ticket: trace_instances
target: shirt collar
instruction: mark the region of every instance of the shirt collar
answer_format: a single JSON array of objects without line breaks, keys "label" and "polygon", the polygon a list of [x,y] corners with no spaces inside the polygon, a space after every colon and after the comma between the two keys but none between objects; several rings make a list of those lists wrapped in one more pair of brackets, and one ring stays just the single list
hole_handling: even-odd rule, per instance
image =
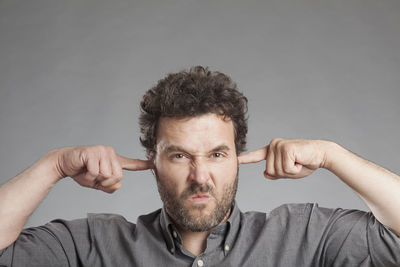
[{"label": "shirt collar", "polygon": [[[235,200],[231,209],[231,213],[227,221],[223,224],[216,227],[211,233],[216,235],[225,234],[223,249],[226,254],[233,246],[233,243],[236,238],[238,232],[240,228],[240,217],[241,212]],[[175,226],[172,222],[167,213],[164,206],[161,211],[160,220],[161,230],[168,249],[173,255],[176,250],[174,239],[177,239],[178,242],[182,242],[181,241],[179,234]]]}]

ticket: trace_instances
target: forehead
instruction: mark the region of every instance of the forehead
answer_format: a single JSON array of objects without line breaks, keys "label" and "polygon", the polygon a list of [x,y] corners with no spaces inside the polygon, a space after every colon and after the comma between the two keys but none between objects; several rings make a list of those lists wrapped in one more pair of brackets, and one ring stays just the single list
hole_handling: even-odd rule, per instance
[{"label": "forehead", "polygon": [[234,129],[232,121],[230,119],[226,119],[222,116],[214,114],[207,114],[205,115],[187,118],[170,118],[164,117],[160,119],[157,134],[157,144],[158,148],[162,149],[168,146],[180,146],[193,152],[197,152],[206,151],[217,146],[225,145],[234,150]]}]

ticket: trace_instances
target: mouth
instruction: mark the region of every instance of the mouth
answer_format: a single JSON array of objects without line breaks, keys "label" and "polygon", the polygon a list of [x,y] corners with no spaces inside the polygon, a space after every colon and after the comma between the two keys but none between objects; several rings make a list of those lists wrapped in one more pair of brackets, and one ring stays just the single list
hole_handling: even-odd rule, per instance
[{"label": "mouth", "polygon": [[211,199],[211,196],[207,194],[196,194],[194,195],[189,198],[190,200],[198,203],[199,202],[205,202]]}]

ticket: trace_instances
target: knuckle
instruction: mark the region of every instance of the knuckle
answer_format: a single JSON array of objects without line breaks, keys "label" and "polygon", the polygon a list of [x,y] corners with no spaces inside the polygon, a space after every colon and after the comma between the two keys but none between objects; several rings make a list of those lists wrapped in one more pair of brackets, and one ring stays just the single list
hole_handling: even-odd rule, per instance
[{"label": "knuckle", "polygon": [[280,138],[273,138],[270,143],[270,144],[275,145],[276,145],[282,141],[284,139]]},{"label": "knuckle", "polygon": [[284,143],[282,142],[280,146],[283,152],[287,152],[291,150],[292,149],[292,145],[289,143]]},{"label": "knuckle", "polygon": [[275,175],[275,170],[272,168],[267,168],[265,171],[266,174],[269,175]]},{"label": "knuckle", "polygon": [[90,148],[92,154],[102,157],[106,156],[107,158],[109,155],[114,156],[116,154],[114,149],[112,146],[98,145],[97,145]]},{"label": "knuckle", "polygon": [[89,163],[86,167],[87,171],[87,175],[97,177],[99,174],[99,168],[94,165],[90,164]]},{"label": "knuckle", "polygon": [[291,167],[285,166],[284,168],[284,172],[291,175],[295,174],[295,172]]},{"label": "knuckle", "polygon": [[106,168],[102,170],[101,173],[103,177],[107,179],[112,178],[112,174],[110,170]]},{"label": "knuckle", "polygon": [[90,172],[89,170],[85,178],[88,180],[93,177],[98,178],[99,176],[99,172],[94,170],[91,170]]},{"label": "knuckle", "polygon": [[96,189],[97,190],[102,190],[101,187],[101,183],[99,183],[95,182],[92,186],[92,188]]},{"label": "knuckle", "polygon": [[287,142],[284,140],[280,140],[277,144],[277,149],[279,149],[282,153],[286,153],[290,151],[292,147],[292,145],[288,142]]},{"label": "knuckle", "polygon": [[121,173],[117,173],[113,178],[118,181],[118,182],[122,180],[123,177],[122,172]]},{"label": "knuckle", "polygon": [[120,175],[118,176],[122,175],[122,166],[116,161],[112,161],[112,163],[113,173],[116,175]]},{"label": "knuckle", "polygon": [[90,148],[86,147],[77,147],[74,149],[82,159],[83,155],[84,156],[90,155]]},{"label": "knuckle", "polygon": [[93,146],[93,153],[100,154],[100,155],[103,154],[107,153],[107,147],[103,145],[95,145],[97,146]]},{"label": "knuckle", "polygon": [[278,138],[274,138],[270,141],[269,145],[273,147],[274,146],[275,146],[278,140],[276,139]]},{"label": "knuckle", "polygon": [[292,171],[292,170],[288,164],[286,162],[283,166],[283,171],[287,173],[291,173]]},{"label": "knuckle", "polygon": [[93,166],[92,165],[89,169],[88,167],[88,173],[91,175],[96,177],[99,176],[99,169],[97,165],[97,167]]},{"label": "knuckle", "polygon": [[115,192],[115,189],[112,189],[106,188],[101,191],[103,191],[109,194],[111,194]]},{"label": "knuckle", "polygon": [[117,191],[118,190],[122,187],[122,183],[118,182],[114,187]]},{"label": "knuckle", "polygon": [[277,142],[276,140],[276,147],[281,148],[285,146],[285,144],[282,140],[278,140]]},{"label": "knuckle", "polygon": [[98,158],[101,153],[100,154],[101,149],[100,146],[96,145],[98,146],[90,146],[86,147],[83,149],[82,154],[86,155],[89,158]]},{"label": "knuckle", "polygon": [[274,175],[269,173],[265,171],[264,173],[264,177],[268,179],[273,180],[275,176]]},{"label": "knuckle", "polygon": [[115,154],[115,151],[113,147],[111,146],[105,146],[105,148],[108,153]]},{"label": "knuckle", "polygon": [[107,150],[106,146],[102,145],[100,146],[99,147],[99,151],[102,153],[106,153],[107,151]]},{"label": "knuckle", "polygon": [[107,185],[111,182],[108,180],[104,180],[100,182],[100,185],[103,187],[107,187]]},{"label": "knuckle", "polygon": [[115,184],[111,186],[105,187],[103,191],[107,192],[107,193],[111,194],[118,190],[120,187],[121,189],[121,185],[122,184],[118,183],[116,184]]},{"label": "knuckle", "polygon": [[102,145],[93,145],[95,146],[90,146],[89,149],[91,149],[93,151],[101,151],[102,149]]},{"label": "knuckle", "polygon": [[284,147],[284,150],[287,152],[291,151],[294,149],[295,145],[292,143],[286,143]]}]

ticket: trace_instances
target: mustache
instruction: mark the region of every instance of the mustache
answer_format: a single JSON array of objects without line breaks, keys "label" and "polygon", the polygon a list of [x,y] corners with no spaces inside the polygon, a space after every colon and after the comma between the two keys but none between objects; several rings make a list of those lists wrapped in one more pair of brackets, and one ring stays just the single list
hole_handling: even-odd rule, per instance
[{"label": "mustache", "polygon": [[215,190],[211,185],[207,184],[201,185],[195,184],[191,184],[188,188],[183,191],[180,198],[183,199],[185,199],[194,194],[201,193],[207,193],[214,197],[215,199]]}]

